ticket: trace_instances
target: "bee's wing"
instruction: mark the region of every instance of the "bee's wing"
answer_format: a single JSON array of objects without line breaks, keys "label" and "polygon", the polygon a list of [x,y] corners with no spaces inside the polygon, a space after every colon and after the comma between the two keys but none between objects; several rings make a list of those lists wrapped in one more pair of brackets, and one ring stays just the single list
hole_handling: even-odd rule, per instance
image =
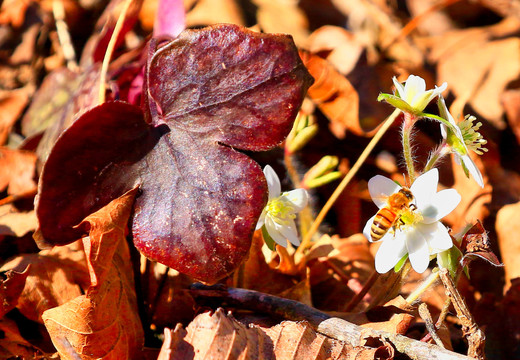
[{"label": "bee's wing", "polygon": [[380,209],[388,205],[388,195],[381,194],[374,195],[372,195],[372,199],[376,206]]}]

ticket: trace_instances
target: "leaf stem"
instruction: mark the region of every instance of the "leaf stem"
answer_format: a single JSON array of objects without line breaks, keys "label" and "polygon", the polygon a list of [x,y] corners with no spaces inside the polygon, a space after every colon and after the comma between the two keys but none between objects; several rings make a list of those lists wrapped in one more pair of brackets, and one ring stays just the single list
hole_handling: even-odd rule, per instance
[{"label": "leaf stem", "polygon": [[111,37],[104,57],[100,74],[99,103],[100,104],[105,103],[105,95],[106,89],[105,87],[106,75],[108,68],[108,66],[112,56],[116,42],[120,32],[129,7],[133,0],[124,0],[123,8],[114,28],[114,30]]},{"label": "leaf stem", "polygon": [[302,252],[311,244],[313,235],[315,234],[326,215],[340,195],[360,168],[368,156],[382,137],[394,122],[400,113],[400,109],[396,109],[387,119],[380,128],[364,150],[358,159],[327,201],[315,219],[308,232],[303,239],[302,243],[296,252]]}]

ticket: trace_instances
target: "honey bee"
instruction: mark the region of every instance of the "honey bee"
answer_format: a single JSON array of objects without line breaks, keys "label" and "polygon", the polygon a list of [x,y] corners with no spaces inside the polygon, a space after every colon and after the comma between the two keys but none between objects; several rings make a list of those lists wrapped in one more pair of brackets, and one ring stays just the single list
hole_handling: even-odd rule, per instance
[{"label": "honey bee", "polygon": [[397,192],[389,196],[387,200],[387,205],[379,210],[375,216],[371,227],[370,234],[373,242],[382,238],[392,227],[395,231],[399,226],[404,224],[401,218],[402,213],[410,208],[415,208],[415,205],[411,203],[414,198],[412,193],[408,188],[404,187]]}]

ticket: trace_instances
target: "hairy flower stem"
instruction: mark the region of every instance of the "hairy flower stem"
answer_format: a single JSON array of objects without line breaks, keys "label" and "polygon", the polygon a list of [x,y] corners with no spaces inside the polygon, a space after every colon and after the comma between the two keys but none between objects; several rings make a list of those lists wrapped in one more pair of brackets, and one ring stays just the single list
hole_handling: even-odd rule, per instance
[{"label": "hairy flower stem", "polygon": [[404,112],[404,120],[402,130],[403,152],[407,169],[408,174],[410,183],[413,183],[415,179],[415,170],[413,156],[411,141],[411,134],[413,126],[418,119],[418,118],[415,114]]},{"label": "hairy flower stem", "polygon": [[430,170],[435,167],[435,166],[444,156],[448,155],[451,151],[450,147],[449,146],[444,140],[430,156],[425,167],[423,171],[424,173]]}]

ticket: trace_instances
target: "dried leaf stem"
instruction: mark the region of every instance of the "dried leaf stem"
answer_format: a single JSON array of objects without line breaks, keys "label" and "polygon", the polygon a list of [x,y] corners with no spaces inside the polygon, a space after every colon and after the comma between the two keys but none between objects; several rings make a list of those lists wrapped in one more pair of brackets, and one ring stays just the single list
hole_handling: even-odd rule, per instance
[{"label": "dried leaf stem", "polygon": [[225,304],[229,306],[261,312],[294,321],[307,321],[318,332],[337,340],[346,342],[354,346],[364,346],[368,338],[378,339],[392,343],[398,351],[413,359],[420,360],[434,359],[451,360],[469,360],[468,357],[442,348],[433,344],[428,344],[405,336],[362,327],[339,318],[332,317],[321,311],[296,301],[282,298],[255,291],[235,288],[225,288],[220,285],[211,287],[200,284],[195,284],[191,291],[192,296],[200,304],[216,308]]},{"label": "dried leaf stem", "polygon": [[302,243],[297,251],[302,252],[311,244],[312,238],[323,221],[326,215],[346,187],[355,175],[376,145],[393,123],[400,113],[400,110],[396,109],[387,119],[374,136],[357,160],[330,197],[321,210],[312,224],[308,232],[304,237]]},{"label": "dried leaf stem", "polygon": [[113,32],[108,45],[107,48],[100,73],[99,105],[105,102],[105,95],[106,87],[105,89],[106,74],[108,70],[108,66],[112,56],[116,42],[124,22],[128,9],[130,5],[133,0],[125,0],[121,13],[117,21]]},{"label": "dried leaf stem", "polygon": [[468,342],[468,356],[478,359],[485,359],[484,347],[485,343],[485,335],[478,327],[462,297],[457,290],[454,282],[447,269],[441,269],[439,273],[445,287],[447,295],[451,300],[457,313],[457,315],[462,324],[462,331]]}]

